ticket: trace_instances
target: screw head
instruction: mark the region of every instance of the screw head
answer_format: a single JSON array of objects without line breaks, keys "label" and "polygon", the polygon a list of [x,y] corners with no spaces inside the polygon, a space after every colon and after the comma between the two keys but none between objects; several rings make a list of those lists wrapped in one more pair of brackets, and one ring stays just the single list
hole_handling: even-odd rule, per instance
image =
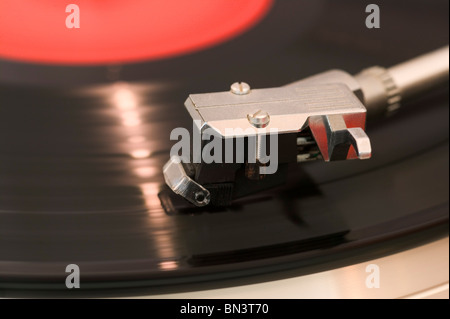
[{"label": "screw head", "polygon": [[207,195],[200,191],[199,191],[194,194],[194,198],[198,205],[199,206],[203,206],[207,205],[210,201],[210,199],[209,195]]},{"label": "screw head", "polygon": [[247,116],[248,120],[254,127],[258,128],[262,128],[266,127],[269,123],[270,121],[270,117],[268,113],[264,111],[260,110],[258,110],[252,114],[248,114]]},{"label": "screw head", "polygon": [[250,93],[251,88],[250,88],[249,84],[248,84],[244,82],[236,82],[232,84],[230,88],[232,93],[238,95],[244,95]]}]

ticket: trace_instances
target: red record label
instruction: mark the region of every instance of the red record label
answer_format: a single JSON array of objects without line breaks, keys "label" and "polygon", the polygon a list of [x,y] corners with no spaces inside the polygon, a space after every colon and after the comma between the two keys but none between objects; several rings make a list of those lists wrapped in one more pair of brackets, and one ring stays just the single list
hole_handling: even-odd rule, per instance
[{"label": "red record label", "polygon": [[243,33],[262,19],[271,7],[272,0],[190,0],[186,1],[174,0],[70,0],[66,1],[56,0],[0,0],[0,57],[10,59],[41,63],[66,64],[104,64],[157,59],[180,55],[210,47]]}]

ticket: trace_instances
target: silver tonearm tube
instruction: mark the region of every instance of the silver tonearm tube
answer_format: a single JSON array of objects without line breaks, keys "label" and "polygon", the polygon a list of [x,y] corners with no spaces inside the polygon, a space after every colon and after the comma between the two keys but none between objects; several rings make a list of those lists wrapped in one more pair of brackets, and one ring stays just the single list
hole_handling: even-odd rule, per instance
[{"label": "silver tonearm tube", "polygon": [[442,48],[388,68],[384,68],[375,66],[364,70],[355,76],[355,78],[361,86],[364,98],[364,103],[368,111],[369,115],[373,113],[389,113],[399,108],[401,101],[407,100],[424,93],[448,81],[449,75],[449,47],[447,46]]}]

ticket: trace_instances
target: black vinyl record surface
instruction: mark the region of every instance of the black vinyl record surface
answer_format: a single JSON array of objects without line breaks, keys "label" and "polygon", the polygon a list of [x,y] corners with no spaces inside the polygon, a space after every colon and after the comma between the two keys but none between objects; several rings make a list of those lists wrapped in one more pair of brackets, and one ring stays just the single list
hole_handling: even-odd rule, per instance
[{"label": "black vinyl record surface", "polygon": [[293,170],[288,183],[281,188],[238,200],[231,207],[220,209],[191,209],[168,212],[161,206],[161,194],[167,191],[161,169],[169,157],[171,130],[176,127],[192,127],[191,120],[183,104],[188,94],[227,90],[230,84],[238,80],[246,81],[256,88],[279,86],[329,69],[338,68],[353,73],[373,65],[390,66],[448,44],[448,1],[385,1],[379,1],[382,9],[382,28],[377,30],[364,28],[366,2],[359,1],[278,1],[260,23],[241,36],[206,50],[175,58],[134,64],[85,66],[41,65],[0,59],[0,288],[7,292],[46,289],[65,291],[65,269],[68,264],[80,265],[84,290],[99,289],[144,287],[156,293],[171,289],[184,289],[193,283],[207,282],[214,284],[223,279],[264,280],[262,275],[282,275],[282,271],[294,271],[297,276],[384,255],[423,243],[448,233],[448,114],[448,88],[442,88],[406,104],[398,114],[388,119],[368,123],[368,134],[372,140],[373,156],[372,160],[330,163],[318,162],[304,164]]}]

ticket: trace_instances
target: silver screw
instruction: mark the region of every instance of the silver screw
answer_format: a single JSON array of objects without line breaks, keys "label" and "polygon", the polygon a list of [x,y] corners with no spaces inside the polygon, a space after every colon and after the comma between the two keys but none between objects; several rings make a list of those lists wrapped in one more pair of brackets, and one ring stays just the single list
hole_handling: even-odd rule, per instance
[{"label": "silver screw", "polygon": [[[262,128],[266,127],[269,123],[270,121],[270,117],[268,113],[264,111],[260,110],[258,110],[252,114],[248,114],[247,117],[249,121],[254,127],[258,128]],[[262,142],[263,136],[257,134],[256,139],[256,156],[257,164],[263,156],[262,151]]]},{"label": "silver screw", "polygon": [[254,127],[258,128],[262,128],[266,127],[269,123],[270,121],[270,117],[268,113],[264,111],[260,110],[259,110],[255,112],[255,113],[247,115],[248,120]]},{"label": "silver screw", "polygon": [[232,93],[238,95],[244,95],[250,93],[251,88],[250,88],[249,84],[248,84],[244,82],[236,82],[232,84],[230,88]]}]

